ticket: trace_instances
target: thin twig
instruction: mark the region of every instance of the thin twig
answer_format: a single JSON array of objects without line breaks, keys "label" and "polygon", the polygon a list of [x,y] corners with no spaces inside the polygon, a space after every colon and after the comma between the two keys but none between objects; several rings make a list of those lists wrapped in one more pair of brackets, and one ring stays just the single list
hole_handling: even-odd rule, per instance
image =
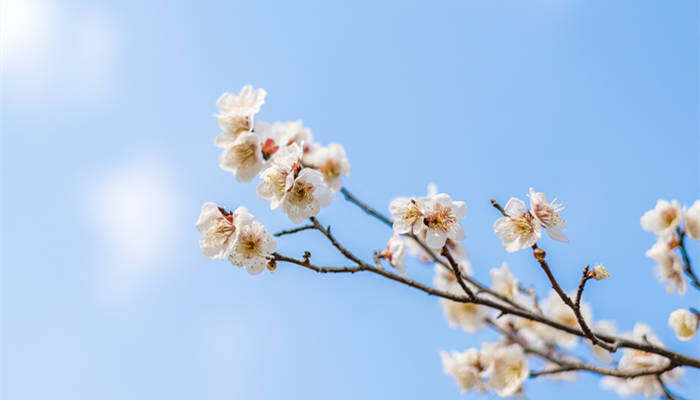
[{"label": "thin twig", "polygon": [[677,231],[679,238],[679,246],[683,261],[684,261],[684,271],[689,278],[691,279],[691,283],[696,289],[700,289],[700,281],[694,272],[692,268],[690,259],[688,255],[687,250],[685,246],[685,232],[678,227]]},{"label": "thin twig", "polygon": [[581,298],[585,287],[586,282],[591,278],[588,275],[590,266],[586,264],[586,267],[584,267],[581,280],[579,284],[575,300],[575,303],[574,303],[577,308],[581,308],[580,307]]},{"label": "thin twig", "polygon": [[274,234],[273,236],[278,237],[285,235],[292,234],[302,231],[311,229],[315,229],[315,226],[312,224],[308,225],[306,225],[291,229],[285,230],[283,230]]},{"label": "thin twig", "polygon": [[[578,329],[551,320],[545,317],[529,311],[510,307],[501,303],[487,299],[478,297],[473,298],[439,290],[386,270],[380,269],[360,261],[361,264],[355,267],[321,267],[311,264],[308,259],[300,260],[277,253],[272,253],[272,260],[287,262],[305,267],[320,273],[352,273],[364,271],[371,272],[422,291],[429,294],[457,302],[478,304],[499,310],[504,314],[509,314],[544,324],[564,332],[581,337],[587,337],[585,333]],[[684,355],[650,343],[641,343],[631,340],[607,335],[599,334],[599,338],[610,343],[616,342],[621,347],[635,349],[664,356],[670,360],[672,365],[679,366],[689,366],[700,369],[700,359]]]},{"label": "thin twig", "polygon": [[451,267],[451,268],[455,275],[457,281],[466,294],[472,299],[476,298],[473,292],[465,283],[462,276],[461,269],[457,262],[455,261],[450,252],[447,245],[443,246],[441,254],[447,259]]},{"label": "thin twig", "polygon": [[[394,225],[391,219],[360,200],[355,196],[346,188],[342,187],[340,191],[344,195],[347,200],[356,205],[368,214],[376,218],[391,228]],[[477,288],[479,293],[485,293],[515,308],[527,310],[525,307],[498,293],[490,289],[485,285],[479,282],[474,278],[467,275],[462,278]],[[412,239],[428,254],[431,259],[441,265],[449,271],[451,268],[447,263],[436,254],[434,250],[427,246],[419,237],[412,233],[405,234]]]},{"label": "thin twig", "polygon": [[677,367],[672,363],[664,367],[660,368],[647,369],[634,371],[626,371],[615,369],[604,368],[582,362],[578,360],[561,360],[543,351],[531,346],[515,332],[499,326],[490,319],[486,319],[487,324],[504,335],[510,340],[521,346],[526,353],[535,355],[558,365],[558,368],[547,369],[542,371],[534,371],[530,373],[530,377],[535,377],[550,374],[579,370],[592,372],[597,374],[625,378],[633,378],[642,376],[655,375],[661,374]]}]

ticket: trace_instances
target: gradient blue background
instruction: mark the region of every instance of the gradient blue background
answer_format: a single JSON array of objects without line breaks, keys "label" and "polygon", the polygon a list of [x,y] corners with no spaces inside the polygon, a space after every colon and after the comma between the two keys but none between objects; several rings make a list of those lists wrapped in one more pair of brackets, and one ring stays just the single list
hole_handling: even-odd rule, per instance
[{"label": "gradient blue background", "polygon": [[[698,292],[669,296],[653,276],[652,261],[643,256],[655,238],[640,228],[638,218],[662,196],[689,204],[699,197],[698,96],[698,4],[693,1],[535,1],[377,2],[97,2],[93,1],[21,2],[4,16],[22,15],[2,46],[2,397],[8,399],[191,399],[312,399],[461,398],[454,381],[442,373],[437,349],[465,349],[497,337],[487,331],[470,336],[448,327],[436,299],[373,275],[321,276],[283,264],[274,275],[251,276],[224,262],[206,261],[199,251],[194,224],[203,201],[215,201],[231,207],[246,205],[271,231],[292,226],[287,218],[255,196],[255,183],[241,184],[217,166],[215,102],[219,95],[250,83],[270,92],[259,118],[269,120],[304,119],[320,142],[342,141],[354,168],[345,185],[382,211],[395,195],[422,195],[429,181],[468,205],[466,245],[478,278],[488,282],[488,270],[506,260],[522,282],[534,284],[544,297],[549,287],[527,251],[506,255],[491,228],[498,215],[487,202],[491,196],[505,203],[510,196],[524,197],[530,185],[564,201],[570,244],[541,240],[564,287],[574,288],[584,264],[604,262],[613,277],[590,285],[585,294],[598,318],[617,318],[622,331],[646,320],[670,348],[699,355],[698,339],[680,343],[667,325],[667,315],[677,308],[699,305]],[[319,216],[352,249],[366,257],[383,246],[391,232],[338,197]],[[617,397],[598,388],[597,377],[583,374],[577,384],[527,381],[528,398],[608,399]],[[344,263],[316,233],[306,232],[278,243],[280,250],[294,255],[310,248],[317,263]],[[698,372],[689,370],[676,392],[688,398],[698,398]],[[411,264],[410,276],[430,282],[432,268]],[[700,266],[700,245],[692,241],[688,250]],[[146,247],[126,256],[130,245]]]}]

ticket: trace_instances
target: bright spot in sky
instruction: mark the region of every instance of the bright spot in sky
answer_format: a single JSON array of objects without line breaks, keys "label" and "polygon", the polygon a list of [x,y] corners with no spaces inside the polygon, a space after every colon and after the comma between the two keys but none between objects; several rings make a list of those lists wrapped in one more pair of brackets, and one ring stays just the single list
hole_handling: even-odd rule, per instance
[{"label": "bright spot in sky", "polygon": [[35,61],[36,56],[40,53],[39,48],[46,45],[46,40],[50,33],[52,20],[50,7],[47,2],[39,0],[3,0],[0,4],[0,46],[2,54],[0,57],[5,67],[9,59],[15,61],[20,59],[28,61]]},{"label": "bright spot in sky", "polygon": [[181,220],[182,195],[173,183],[173,174],[164,166],[155,162],[148,162],[128,165],[114,170],[102,177],[90,188],[88,198],[88,208],[90,216],[99,238],[99,246],[98,291],[108,299],[119,299],[128,297],[152,277],[155,272],[168,261],[168,256],[172,251],[178,230],[176,223]]}]

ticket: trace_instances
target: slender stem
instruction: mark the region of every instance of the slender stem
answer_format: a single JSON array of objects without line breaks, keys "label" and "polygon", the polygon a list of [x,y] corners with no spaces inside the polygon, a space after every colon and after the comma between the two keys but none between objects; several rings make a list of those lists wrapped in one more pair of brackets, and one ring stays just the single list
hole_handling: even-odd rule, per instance
[{"label": "slender stem", "polygon": [[450,265],[452,270],[454,273],[458,283],[464,291],[469,297],[471,299],[475,298],[473,291],[466,285],[462,277],[461,268],[454,259],[451,254],[446,244],[442,249],[442,254],[448,261]]},{"label": "slender stem", "polygon": [[[616,343],[608,344],[598,339],[591,330],[582,314],[580,304],[576,305],[564,291],[559,284],[553,274],[545,258],[547,253],[538,248],[537,244],[532,244],[533,253],[541,268],[545,273],[550,281],[552,287],[562,300],[573,312],[578,322],[586,337],[595,345],[597,345],[613,353],[617,348]],[[581,293],[583,289],[583,285],[580,286]],[[577,294],[578,299],[580,302],[580,298]]]},{"label": "slender stem", "polygon": [[558,365],[558,368],[547,369],[542,371],[534,371],[530,373],[530,377],[535,377],[550,374],[579,370],[592,372],[597,374],[625,378],[631,378],[650,375],[658,375],[677,367],[672,363],[666,366],[659,368],[646,369],[634,371],[626,371],[615,369],[604,368],[582,362],[578,360],[561,360],[543,351],[531,346],[513,330],[509,330],[499,326],[488,318],[486,321],[489,326],[503,334],[510,340],[521,346],[526,353],[535,355]]},{"label": "slender stem", "polygon": [[685,246],[685,232],[678,227],[677,231],[679,238],[679,246],[683,261],[684,261],[684,271],[689,278],[691,279],[691,283],[696,289],[700,289],[700,281],[694,272],[692,268],[690,259],[688,255],[687,250]]},{"label": "slender stem", "polygon": [[345,197],[345,199],[353,203],[359,207],[363,210],[368,214],[375,217],[389,226],[393,226],[393,223],[390,218],[380,213],[367,205],[358,199],[352,194],[344,187],[339,190]]},{"label": "slender stem", "polygon": [[[360,200],[355,196],[346,188],[342,187],[340,191],[345,197],[349,201],[356,205],[368,214],[378,219],[389,227],[393,226],[392,220]],[[472,277],[462,275],[463,279],[477,288],[479,293],[485,293],[515,308],[526,310],[523,306],[500,294],[491,290],[485,285],[479,282]],[[406,235],[415,241],[430,257],[433,261],[441,265],[448,270],[451,270],[451,266],[449,265],[435,253],[435,251],[426,245],[419,237],[412,233]]]},{"label": "slender stem", "polygon": [[[457,302],[478,304],[499,310],[504,314],[510,314],[547,325],[561,331],[581,337],[587,337],[585,333],[578,329],[551,320],[545,317],[529,311],[510,307],[499,302],[479,297],[473,298],[439,290],[386,270],[380,269],[363,262],[355,267],[321,267],[311,264],[308,259],[297,259],[277,253],[271,254],[272,260],[292,263],[315,271],[319,273],[354,273],[364,271],[371,272],[422,291],[426,293]],[[610,343],[616,342],[621,347],[635,349],[664,356],[670,360],[672,365],[681,366],[689,366],[700,369],[700,359],[684,355],[650,343],[641,343],[631,340],[608,335],[598,334],[599,338]]]},{"label": "slender stem", "polygon": [[584,267],[581,280],[579,284],[575,300],[575,303],[574,303],[577,308],[580,308],[580,304],[582,296],[585,286],[586,282],[591,278],[588,275],[589,270],[590,266],[588,265]]},{"label": "slender stem", "polygon": [[278,237],[285,235],[292,234],[302,231],[311,229],[315,229],[315,226],[312,224],[308,225],[306,225],[291,229],[285,230],[283,230],[274,234],[273,236]]}]

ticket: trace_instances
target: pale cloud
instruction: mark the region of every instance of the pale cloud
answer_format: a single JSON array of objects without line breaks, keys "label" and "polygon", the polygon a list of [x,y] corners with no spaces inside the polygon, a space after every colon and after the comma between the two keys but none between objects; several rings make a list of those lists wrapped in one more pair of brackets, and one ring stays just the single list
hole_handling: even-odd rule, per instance
[{"label": "pale cloud", "polygon": [[89,185],[86,198],[88,215],[98,237],[97,283],[98,295],[109,301],[119,301],[128,299],[155,276],[156,272],[172,260],[173,244],[182,230],[183,218],[184,196],[174,183],[173,172],[160,162],[154,161],[148,161],[125,165],[108,172]]},{"label": "pale cloud", "polygon": [[64,104],[67,100],[81,102],[103,95],[114,86],[116,65],[119,59],[119,32],[113,20],[105,11],[98,8],[67,8],[46,0],[2,0],[0,4],[0,61],[8,91],[26,101],[59,101]]}]

